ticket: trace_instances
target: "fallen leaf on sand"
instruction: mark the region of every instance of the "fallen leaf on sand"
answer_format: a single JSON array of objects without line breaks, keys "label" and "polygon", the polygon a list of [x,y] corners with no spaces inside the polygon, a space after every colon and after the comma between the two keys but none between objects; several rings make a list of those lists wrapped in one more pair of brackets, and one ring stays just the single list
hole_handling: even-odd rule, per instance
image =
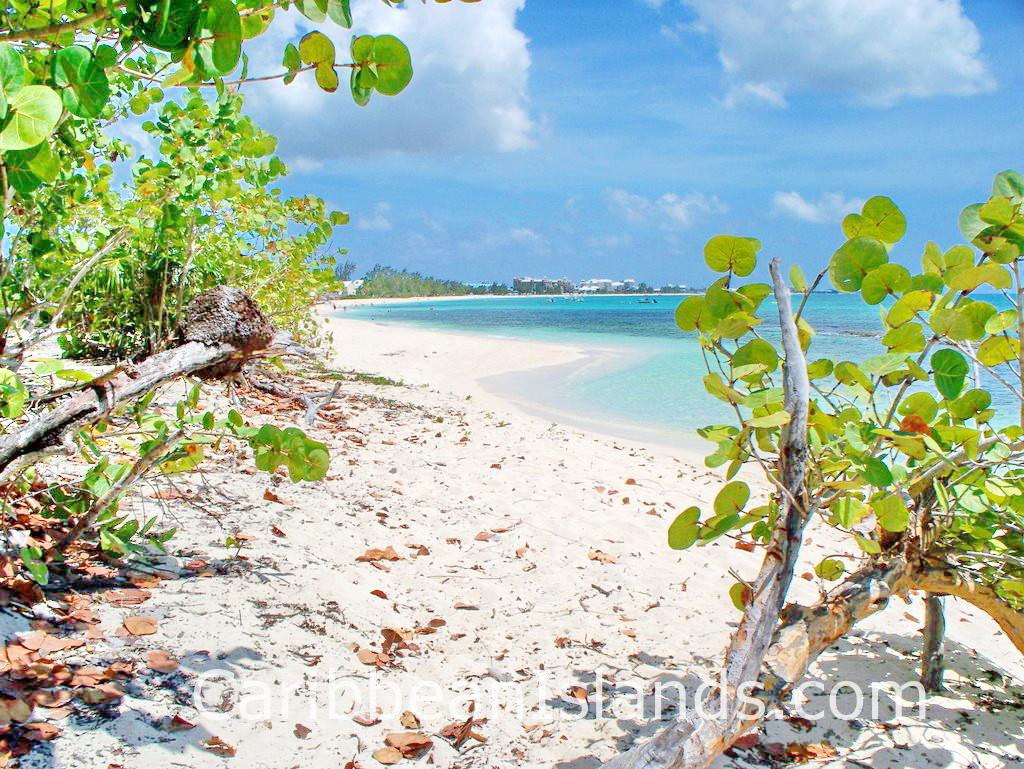
[{"label": "fallen leaf on sand", "polygon": [[758,745],[760,739],[759,735],[755,733],[756,734],[749,734],[743,735],[733,742],[732,748],[747,749],[753,748]]},{"label": "fallen leaf on sand", "polygon": [[124,618],[123,625],[126,632],[133,636],[142,636],[154,634],[157,630],[158,624],[154,618],[140,615],[135,615]]},{"label": "fallen leaf on sand", "polygon": [[399,750],[391,747],[376,750],[371,756],[378,762],[385,765],[391,765],[397,763],[402,760],[403,756]]},{"label": "fallen leaf on sand", "polygon": [[176,715],[164,721],[164,729],[169,732],[178,732],[190,730],[195,728],[195,724],[185,719],[179,715]]},{"label": "fallen leaf on sand", "polygon": [[268,488],[264,491],[263,496],[264,500],[270,501],[285,505],[290,503],[288,501],[281,497],[272,490]]},{"label": "fallen leaf on sand", "polygon": [[457,610],[479,610],[479,607],[475,605],[462,602],[455,602],[452,607]]},{"label": "fallen leaf on sand", "polygon": [[273,535],[283,539],[287,536],[284,531],[275,525],[271,525],[270,530]]},{"label": "fallen leaf on sand", "polygon": [[373,562],[385,560],[388,561],[395,561],[402,560],[401,556],[394,550],[393,546],[389,546],[385,549],[373,548],[368,549],[364,554],[356,558],[356,562]]},{"label": "fallen leaf on sand", "polygon": [[406,758],[412,758],[417,756],[434,745],[432,740],[425,735],[419,732],[399,732],[386,735],[385,742],[388,746],[399,751],[402,756]]},{"label": "fallen leaf on sand", "polygon": [[419,729],[421,725],[419,720],[415,714],[410,711],[404,711],[399,719],[402,726],[408,729]]},{"label": "fallen leaf on sand", "polygon": [[71,700],[72,694],[70,690],[64,689],[54,689],[52,690],[39,690],[32,693],[31,698],[32,703],[37,706],[47,708],[57,708],[64,705]]},{"label": "fallen leaf on sand", "polygon": [[613,564],[617,563],[617,558],[600,550],[594,550],[589,552],[588,557],[591,560],[601,562],[599,563]]},{"label": "fallen leaf on sand", "polygon": [[30,718],[32,707],[23,700],[15,698],[0,698],[0,724],[6,724],[12,722],[23,722]]},{"label": "fallen leaf on sand", "polygon": [[222,757],[234,757],[236,754],[236,748],[223,741],[222,739],[215,735],[213,735],[201,743],[202,747],[209,752]]},{"label": "fallen leaf on sand", "polygon": [[171,673],[175,671],[179,668],[179,663],[177,659],[165,651],[157,650],[148,653],[147,660],[148,667],[156,672],[165,673]]},{"label": "fallen leaf on sand", "polygon": [[567,691],[568,695],[574,699],[584,702],[588,702],[588,694],[586,688],[579,686],[573,686]]},{"label": "fallen leaf on sand", "polygon": [[385,600],[389,599],[387,595],[384,591],[377,589],[378,590],[373,590],[370,594],[381,599]]},{"label": "fallen leaf on sand", "polygon": [[485,531],[481,531],[473,538],[477,541],[482,541],[486,542],[493,538],[494,534],[490,532]]},{"label": "fallen leaf on sand", "polygon": [[56,725],[44,722],[27,723],[22,736],[31,741],[49,741],[54,739],[61,734],[61,728]]},{"label": "fallen leaf on sand", "polygon": [[313,731],[310,728],[300,723],[296,723],[294,727],[293,734],[300,739],[304,739]]},{"label": "fallen leaf on sand", "polygon": [[353,717],[353,721],[359,725],[366,727],[373,726],[381,722],[380,718],[376,716],[367,714],[361,714]]}]

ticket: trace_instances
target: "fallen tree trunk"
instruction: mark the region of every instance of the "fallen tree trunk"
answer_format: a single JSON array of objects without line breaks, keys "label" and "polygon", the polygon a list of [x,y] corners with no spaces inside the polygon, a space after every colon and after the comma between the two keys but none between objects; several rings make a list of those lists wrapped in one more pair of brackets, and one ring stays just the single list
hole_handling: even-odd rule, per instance
[{"label": "fallen tree trunk", "polygon": [[267,350],[274,340],[274,327],[249,297],[238,289],[219,287],[199,295],[186,310],[180,333],[183,345],[152,356],[132,368],[108,378],[101,377],[51,410],[40,414],[30,421],[0,437],[0,474],[13,462],[61,444],[66,435],[109,414],[118,407],[139,399],[151,390],[185,375],[194,374],[205,377],[221,376],[239,368],[244,360],[259,351]]}]

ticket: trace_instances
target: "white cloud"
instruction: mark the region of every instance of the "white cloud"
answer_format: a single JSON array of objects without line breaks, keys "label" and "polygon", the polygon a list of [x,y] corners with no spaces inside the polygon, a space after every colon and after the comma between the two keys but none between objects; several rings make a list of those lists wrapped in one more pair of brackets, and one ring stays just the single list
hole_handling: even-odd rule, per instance
[{"label": "white cloud", "polygon": [[715,0],[682,0],[698,15],[698,20],[718,44],[720,60],[730,84],[725,105],[756,101],[784,107],[787,93],[804,91],[832,93],[862,104],[888,106],[908,98],[923,98],[938,95],[969,95],[993,89],[994,82],[980,54],[981,36],[958,0],[743,0],[726,3]]},{"label": "white cloud", "polygon": [[[282,150],[287,159],[353,156],[387,152],[514,151],[532,146],[537,125],[529,110],[528,78],[531,61],[526,37],[516,26],[518,12],[525,6],[525,0],[490,0],[484,3],[404,3],[400,8],[389,7],[377,0],[353,0],[354,33],[395,34],[409,46],[413,58],[414,78],[405,91],[394,98],[374,94],[368,107],[356,108],[347,92],[347,75],[341,70],[342,85],[334,95],[321,91],[307,72],[287,86],[279,81],[251,86],[246,91],[259,94],[249,106],[260,123],[281,138]],[[250,73],[278,72],[285,43],[296,42],[311,25],[294,10],[277,16],[269,32],[254,42]],[[324,23],[316,28],[332,37],[339,51],[347,51],[351,32]]]},{"label": "white cloud", "polygon": [[358,229],[369,231],[387,231],[391,230],[393,226],[388,216],[391,209],[391,205],[385,202],[379,202],[373,209],[371,213],[366,216],[357,217],[355,224]]},{"label": "white cloud", "polygon": [[795,191],[786,192],[780,191],[773,195],[773,212],[778,215],[813,223],[839,222],[846,214],[860,210],[864,203],[863,199],[848,199],[838,193],[823,193],[816,202],[808,200]]},{"label": "white cloud", "polygon": [[716,196],[707,196],[702,193],[694,192],[682,197],[674,193],[666,193],[654,200],[617,188],[608,188],[603,195],[610,210],[630,222],[636,224],[652,224],[668,230],[684,229],[690,227],[696,214],[709,214],[725,212],[726,208]]}]

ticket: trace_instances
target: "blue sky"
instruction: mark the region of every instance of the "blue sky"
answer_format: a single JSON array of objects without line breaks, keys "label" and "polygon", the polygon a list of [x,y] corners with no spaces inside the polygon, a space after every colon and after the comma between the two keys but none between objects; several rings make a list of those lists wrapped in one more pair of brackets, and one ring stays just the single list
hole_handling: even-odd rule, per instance
[{"label": "blue sky", "polygon": [[[634,277],[656,283],[706,284],[710,276],[701,259],[704,241],[718,232],[755,236],[764,242],[764,253],[818,269],[841,241],[838,221],[872,194],[889,194],[906,212],[911,226],[895,257],[912,262],[930,238],[945,246],[957,242],[956,217],[962,206],[983,198],[995,173],[1010,166],[1024,171],[1024,65],[1018,49],[1024,36],[1024,5],[1017,0],[736,0],[589,0],[582,2],[495,0],[389,9],[377,0],[354,0],[357,31],[394,32],[410,43],[417,75],[405,93],[358,110],[343,93],[319,95],[309,83],[270,87],[249,99],[257,119],[281,138],[280,151],[293,170],[285,189],[319,194],[354,217],[336,236],[362,271],[378,262],[460,280],[507,281],[519,274],[585,277]],[[303,32],[301,19],[277,20],[265,43],[268,54]]]}]

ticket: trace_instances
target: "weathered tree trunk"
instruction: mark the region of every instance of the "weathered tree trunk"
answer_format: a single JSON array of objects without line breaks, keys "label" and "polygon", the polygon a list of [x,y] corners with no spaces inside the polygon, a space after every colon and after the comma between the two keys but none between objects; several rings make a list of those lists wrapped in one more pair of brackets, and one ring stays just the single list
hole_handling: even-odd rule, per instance
[{"label": "weathered tree trunk", "polygon": [[108,379],[98,378],[97,383],[73,395],[52,410],[40,414],[32,420],[0,437],[0,472],[17,459],[61,445],[64,436],[108,414],[118,407],[136,400],[155,388],[184,375],[193,374],[206,377],[220,376],[238,369],[247,357],[270,346],[274,338],[274,327],[249,297],[239,289],[219,287],[203,293],[193,301],[186,312],[181,331],[182,345],[149,358],[132,368]]},{"label": "weathered tree trunk", "polygon": [[1024,655],[1024,613],[1014,609],[999,597],[992,588],[972,580],[962,573],[948,566],[925,563],[915,565],[914,569],[908,574],[906,582],[908,588],[958,597],[980,609],[991,617],[999,626],[1018,650]]},{"label": "weathered tree trunk", "polygon": [[706,766],[747,729],[754,715],[744,708],[742,698],[760,679],[762,666],[776,630],[797,561],[807,518],[807,508],[804,484],[808,452],[807,435],[810,388],[806,364],[792,310],[790,292],[781,274],[781,263],[776,259],[769,264],[775,296],[778,305],[785,361],[783,374],[784,404],[791,421],[784,427],[780,443],[778,488],[780,511],[779,521],[752,589],[752,595],[726,653],[724,669],[724,688],[715,692],[689,717],[679,720],[646,743],[637,747],[606,764],[606,769],[688,769]]},{"label": "weathered tree trunk", "polygon": [[944,597],[930,593],[926,596],[925,607],[925,623],[923,635],[923,643],[920,681],[928,692],[939,692],[943,690],[943,680],[945,668],[943,651],[945,635]]}]

